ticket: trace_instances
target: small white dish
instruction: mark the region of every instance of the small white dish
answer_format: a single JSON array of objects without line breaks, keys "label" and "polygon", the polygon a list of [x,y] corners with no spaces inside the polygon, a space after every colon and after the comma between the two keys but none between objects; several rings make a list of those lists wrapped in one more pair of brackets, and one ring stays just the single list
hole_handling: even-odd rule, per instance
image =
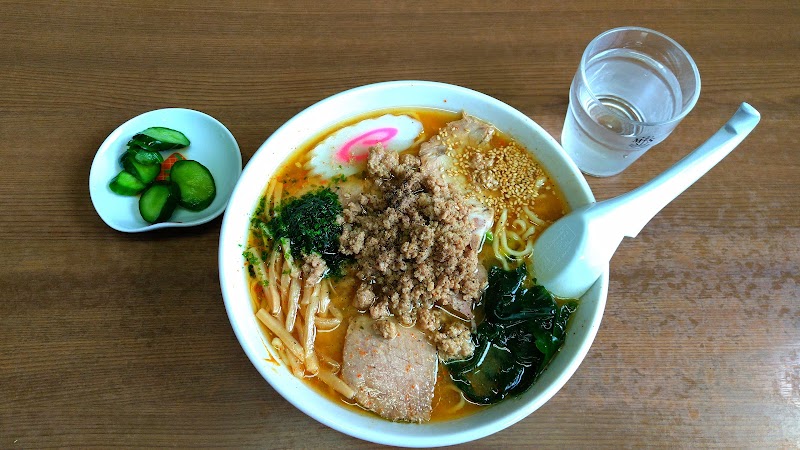
[{"label": "small white dish", "polygon": [[[127,121],[111,133],[99,148],[92,164],[89,179],[90,196],[97,213],[106,224],[115,230],[132,233],[148,231],[161,228],[194,226],[208,222],[222,214],[242,171],[242,159],[239,147],[234,137],[224,125],[209,115],[194,110],[178,108],[169,108],[146,112]],[[168,221],[151,225],[141,217],[138,207],[139,196],[122,196],[111,191],[109,183],[122,169],[120,158],[126,150],[128,141],[137,133],[153,126],[167,127],[183,132],[192,143],[187,147],[176,151],[188,159],[198,161],[209,169],[214,179],[217,191],[215,199],[209,207],[202,211],[194,212],[178,207]],[[174,152],[162,152],[165,158]]]}]

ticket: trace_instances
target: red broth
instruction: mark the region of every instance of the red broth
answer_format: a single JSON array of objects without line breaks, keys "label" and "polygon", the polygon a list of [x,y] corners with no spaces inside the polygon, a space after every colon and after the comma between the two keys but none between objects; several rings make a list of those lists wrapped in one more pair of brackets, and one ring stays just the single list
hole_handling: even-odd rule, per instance
[{"label": "red broth", "polygon": [[[291,155],[273,176],[282,186],[282,198],[296,197],[317,187],[330,185],[331,181],[310,173],[304,166],[309,152],[320,142],[336,130],[362,120],[387,114],[410,114],[423,124],[424,141],[437,134],[439,130],[449,122],[460,119],[461,114],[447,111],[417,108],[412,110],[402,109],[377,112],[355,118],[321,134]],[[341,311],[344,317],[342,323],[333,331],[317,332],[314,347],[321,360],[327,359],[341,363],[345,336],[349,319],[361,313],[351,304],[357,286],[354,278],[346,275],[341,280],[332,282],[331,303]],[[466,401],[451,379],[445,366],[440,363],[435,388],[431,421],[453,420],[470,414],[484,407]],[[536,200],[527,206],[543,221],[554,221],[565,213],[566,205],[558,191],[548,178]],[[368,414],[352,400],[348,400],[315,376],[306,375],[303,379],[310,387],[331,400]],[[264,289],[259,283],[251,282],[251,297],[254,313],[268,303]],[[484,245],[480,255],[481,263],[488,268],[499,263],[490,245]],[[491,143],[493,147],[504,147],[513,141],[501,133],[496,133]],[[249,237],[249,246],[260,250],[266,250],[262,238],[251,233]],[[508,222],[513,223],[522,212],[518,209],[508,212]],[[261,323],[263,331],[269,342],[276,336]],[[295,327],[294,336],[299,342],[302,336]],[[408,151],[416,153],[420,150],[418,145]],[[481,312],[478,308],[475,319],[480,320]],[[499,214],[495,210],[495,221]],[[268,195],[265,188],[264,196]]]}]

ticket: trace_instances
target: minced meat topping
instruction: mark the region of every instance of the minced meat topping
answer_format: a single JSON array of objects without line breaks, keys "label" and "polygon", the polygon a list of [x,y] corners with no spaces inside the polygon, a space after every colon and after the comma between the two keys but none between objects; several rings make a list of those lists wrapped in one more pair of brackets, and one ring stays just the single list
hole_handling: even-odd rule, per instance
[{"label": "minced meat topping", "polygon": [[320,282],[328,270],[325,260],[317,253],[313,253],[310,255],[305,255],[303,261],[304,263],[301,269],[302,271],[305,286],[312,286]]},{"label": "minced meat topping", "polygon": [[[409,326],[415,324],[420,310],[430,310],[435,304],[446,305],[455,294],[470,302],[476,301],[480,296],[483,284],[478,275],[477,247],[470,246],[473,227],[468,216],[469,208],[461,194],[450,189],[441,178],[422,169],[417,156],[386,151],[380,144],[370,149],[365,176],[368,186],[357,201],[344,205],[340,251],[345,254],[357,256],[355,266],[356,276],[361,282],[354,301],[356,308],[369,311],[375,319],[382,319],[391,314],[403,325]],[[423,314],[430,323],[420,325],[429,331],[443,359],[468,356],[472,353],[469,329],[465,324],[447,324]]]}]

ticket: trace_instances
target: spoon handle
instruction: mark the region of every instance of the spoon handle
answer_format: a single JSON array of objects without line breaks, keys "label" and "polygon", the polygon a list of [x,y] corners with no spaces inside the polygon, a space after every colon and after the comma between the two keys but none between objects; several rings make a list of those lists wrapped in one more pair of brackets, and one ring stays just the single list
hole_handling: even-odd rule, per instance
[{"label": "spoon handle", "polygon": [[737,111],[726,124],[704,143],[671,167],[645,184],[625,194],[608,201],[607,211],[617,210],[614,215],[623,220],[616,221],[626,237],[635,237],[650,220],[662,209],[717,164],[740,144],[753,130],[760,120],[760,113],[748,103],[742,103]]}]

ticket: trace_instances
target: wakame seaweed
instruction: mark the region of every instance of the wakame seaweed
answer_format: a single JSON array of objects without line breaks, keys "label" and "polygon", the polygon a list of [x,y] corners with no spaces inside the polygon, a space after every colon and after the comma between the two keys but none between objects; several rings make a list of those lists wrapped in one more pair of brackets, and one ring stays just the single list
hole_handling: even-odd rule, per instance
[{"label": "wakame seaweed", "polygon": [[478,404],[494,404],[507,397],[519,394],[527,390],[547,365],[564,342],[566,324],[578,305],[573,299],[559,306],[553,297],[544,287],[537,285],[527,288],[522,285],[526,275],[525,265],[521,265],[515,270],[507,271],[495,266],[489,271],[489,285],[483,297],[485,318],[472,335],[476,349],[471,358],[446,363],[452,378],[468,400]]},{"label": "wakame seaweed", "polygon": [[337,218],[342,212],[342,207],[336,194],[328,188],[320,188],[301,196],[285,200],[276,210],[276,215],[263,226],[272,238],[277,241],[284,237],[289,239],[292,256],[299,261],[305,255],[317,253],[324,259],[332,275],[337,276],[341,274],[342,263],[349,258],[339,252],[339,238],[342,232],[342,225],[337,223]]}]

